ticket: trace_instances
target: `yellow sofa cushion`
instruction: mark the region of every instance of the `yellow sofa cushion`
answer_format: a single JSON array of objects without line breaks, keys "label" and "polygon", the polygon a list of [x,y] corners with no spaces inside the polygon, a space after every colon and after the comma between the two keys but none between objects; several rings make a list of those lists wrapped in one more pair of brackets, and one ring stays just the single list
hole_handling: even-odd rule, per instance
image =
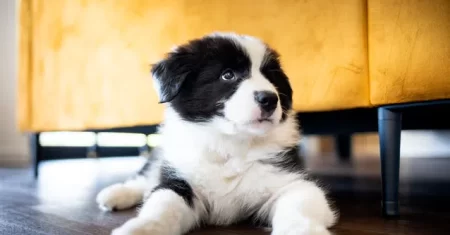
[{"label": "yellow sofa cushion", "polygon": [[369,24],[370,100],[373,105],[380,105],[450,98],[450,0],[434,0],[430,1],[412,0],[405,1],[399,0],[369,0],[368,5]]},{"label": "yellow sofa cushion", "polygon": [[283,66],[291,80],[294,91],[294,108],[299,111],[316,111],[369,106],[366,27],[366,0],[330,0],[300,1],[290,0],[278,1],[230,0],[225,3],[221,0],[176,0],[158,1],[154,0],[112,1],[81,1],[67,0],[53,1],[49,5],[47,0],[22,0],[21,32],[20,123],[21,130],[72,130],[88,128],[102,128],[159,123],[162,117],[162,109],[152,88],[149,73],[149,65],[160,59],[172,46],[214,31],[230,31],[257,36],[266,41],[280,52]]}]

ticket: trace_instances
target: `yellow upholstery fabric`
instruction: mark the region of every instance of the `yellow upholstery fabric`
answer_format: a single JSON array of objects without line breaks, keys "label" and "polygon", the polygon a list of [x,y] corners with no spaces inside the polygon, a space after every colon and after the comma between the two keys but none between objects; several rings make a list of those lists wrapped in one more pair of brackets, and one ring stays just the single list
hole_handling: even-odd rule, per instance
[{"label": "yellow upholstery fabric", "polygon": [[19,120],[21,129],[34,131],[53,130],[75,130],[87,128],[103,128],[157,123],[161,121],[162,107],[158,105],[149,74],[149,65],[162,57],[173,45],[215,31],[231,31],[261,37],[279,51],[285,68],[294,88],[294,108],[299,111],[316,111],[369,106],[369,86],[367,63],[367,11],[366,0],[318,0],[314,1],[278,0],[257,1],[253,0],[157,0],[134,0],[126,1],[104,0],[93,1],[71,0],[21,0],[21,28],[19,103],[20,107]]},{"label": "yellow upholstery fabric", "polygon": [[368,5],[369,26],[370,100],[373,105],[379,105],[450,98],[450,0],[432,0],[428,1],[416,0],[369,0]]}]

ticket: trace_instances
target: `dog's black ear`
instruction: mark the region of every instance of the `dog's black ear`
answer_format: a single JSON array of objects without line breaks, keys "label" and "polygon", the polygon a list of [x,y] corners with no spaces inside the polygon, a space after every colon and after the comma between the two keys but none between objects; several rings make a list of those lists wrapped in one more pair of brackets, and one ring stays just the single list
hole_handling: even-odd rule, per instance
[{"label": "dog's black ear", "polygon": [[154,83],[155,88],[159,96],[159,102],[164,103],[172,101],[178,94],[182,86],[186,79],[193,70],[193,62],[190,54],[178,51],[169,53],[165,59],[153,65],[151,71]]}]

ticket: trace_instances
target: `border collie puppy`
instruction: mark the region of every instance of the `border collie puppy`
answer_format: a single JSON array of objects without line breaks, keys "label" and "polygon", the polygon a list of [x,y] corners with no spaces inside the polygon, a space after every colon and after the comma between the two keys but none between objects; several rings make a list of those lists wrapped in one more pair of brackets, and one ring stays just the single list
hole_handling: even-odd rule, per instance
[{"label": "border collie puppy", "polygon": [[143,202],[138,215],[112,231],[113,235],[182,235],[201,225],[211,225],[224,226],[250,219],[271,225],[273,235],[330,235],[328,228],[334,224],[337,218],[323,190],[313,182],[307,179],[300,165],[297,148],[300,137],[299,128],[292,106],[292,91],[288,78],[281,67],[278,54],[265,43],[254,37],[229,33],[213,33],[188,42],[173,49],[164,59],[153,65],[151,71],[160,102],[165,104],[165,117],[160,129],[161,143],[139,173],[123,183],[112,185],[102,190],[97,197],[98,206],[106,211],[130,208]]}]

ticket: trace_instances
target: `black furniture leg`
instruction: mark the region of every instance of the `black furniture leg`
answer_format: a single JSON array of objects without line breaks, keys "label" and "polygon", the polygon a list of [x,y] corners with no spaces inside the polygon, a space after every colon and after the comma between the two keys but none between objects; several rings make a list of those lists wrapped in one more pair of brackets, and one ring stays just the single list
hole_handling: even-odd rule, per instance
[{"label": "black furniture leg", "polygon": [[30,151],[33,163],[33,168],[34,178],[37,178],[39,174],[39,164],[41,160],[41,147],[39,141],[39,133],[34,133],[29,136]]},{"label": "black furniture leg", "polygon": [[381,165],[382,187],[382,207],[383,215],[388,216],[399,216],[398,193],[399,181],[400,159],[400,146],[402,122],[402,113],[399,111],[393,111],[393,110],[382,107],[378,109],[378,128],[380,145]]},{"label": "black furniture leg", "polygon": [[352,153],[351,151],[352,145],[352,141],[351,143],[352,137],[350,134],[339,134],[334,136],[335,144],[335,146],[339,159],[343,160],[347,160],[351,157]]}]

